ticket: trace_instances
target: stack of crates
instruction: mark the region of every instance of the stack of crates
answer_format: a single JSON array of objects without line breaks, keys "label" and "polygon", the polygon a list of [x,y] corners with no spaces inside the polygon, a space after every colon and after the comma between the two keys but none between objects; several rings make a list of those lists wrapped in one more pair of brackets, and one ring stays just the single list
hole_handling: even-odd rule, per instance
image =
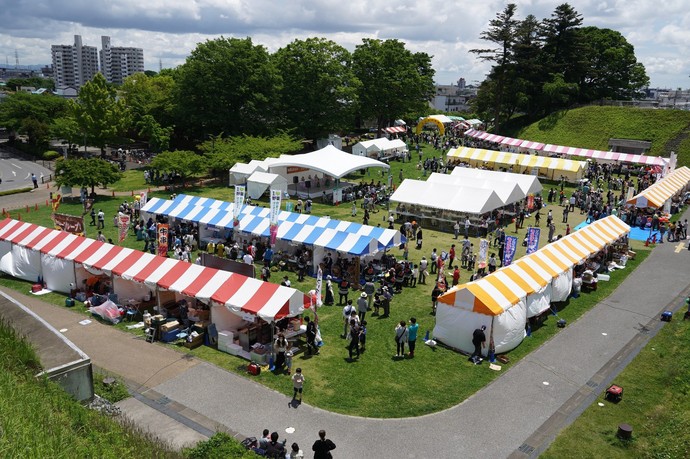
[{"label": "stack of crates", "polygon": [[234,355],[238,355],[242,348],[239,344],[234,344],[234,332],[225,330],[218,332],[218,350]]}]

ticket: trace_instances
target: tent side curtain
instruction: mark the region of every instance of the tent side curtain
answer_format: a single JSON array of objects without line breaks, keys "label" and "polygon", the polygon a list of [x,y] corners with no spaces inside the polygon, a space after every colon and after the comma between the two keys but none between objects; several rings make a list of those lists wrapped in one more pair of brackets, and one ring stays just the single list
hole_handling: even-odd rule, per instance
[{"label": "tent side curtain", "polygon": [[534,253],[521,258],[514,263],[476,281],[463,284],[452,289],[439,298],[440,302],[452,306],[491,316],[497,316],[508,310],[529,295],[540,292],[556,278],[567,272],[580,262],[595,254],[630,231],[630,227],[615,216],[608,216],[546,246]]},{"label": "tent side curtain", "polygon": [[628,204],[643,208],[646,207],[659,208],[663,206],[666,201],[685,189],[690,183],[690,168],[684,166],[675,170],[626,202]]},{"label": "tent side curtain", "polygon": [[[232,310],[250,312],[267,321],[300,314],[309,303],[309,298],[298,290],[269,283],[237,274],[166,258],[108,244],[91,239],[11,219],[0,220],[0,242],[11,244],[11,248],[2,258],[0,269],[14,276],[35,281],[39,275],[43,275],[57,291],[70,291],[69,283],[74,282],[74,265],[79,264],[91,272],[101,272],[124,279],[145,284],[153,288],[157,287],[206,301],[211,300]],[[62,270],[61,274],[53,272],[57,269]]]}]

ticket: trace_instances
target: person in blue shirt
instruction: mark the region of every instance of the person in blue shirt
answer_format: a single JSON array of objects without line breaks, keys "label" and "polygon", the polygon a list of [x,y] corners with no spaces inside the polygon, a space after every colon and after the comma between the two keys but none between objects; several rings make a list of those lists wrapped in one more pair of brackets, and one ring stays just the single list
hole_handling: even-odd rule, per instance
[{"label": "person in blue shirt", "polygon": [[416,318],[412,317],[410,320],[410,324],[408,327],[408,337],[409,357],[412,358],[414,357],[414,354],[419,324],[417,324]]},{"label": "person in blue shirt", "polygon": [[269,267],[271,266],[272,258],[274,253],[271,247],[269,246],[264,252],[263,258],[264,262],[264,265]]}]

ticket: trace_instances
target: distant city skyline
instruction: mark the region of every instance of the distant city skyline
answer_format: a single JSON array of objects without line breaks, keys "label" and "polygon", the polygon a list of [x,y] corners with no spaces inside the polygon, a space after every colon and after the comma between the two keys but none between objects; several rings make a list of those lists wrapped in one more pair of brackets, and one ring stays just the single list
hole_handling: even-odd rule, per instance
[{"label": "distant city skyline", "polygon": [[[0,12],[3,28],[0,32],[0,66],[15,66],[15,49],[21,65],[45,65],[51,63],[51,45],[73,43],[73,35],[81,35],[85,44],[98,45],[101,36],[110,36],[117,46],[143,48],[146,58],[145,69],[159,71],[159,60],[165,69],[181,65],[198,43],[221,37],[251,37],[254,43],[264,45],[271,53],[297,38],[326,37],[352,51],[364,38],[397,39],[406,43],[408,49],[431,54],[437,84],[455,84],[462,76],[469,85],[476,85],[485,78],[490,66],[469,53],[470,49],[487,47],[487,43],[479,39],[481,33],[506,3],[496,0],[481,2],[449,2],[438,0],[399,0],[394,2],[377,0],[341,2],[326,0],[275,2],[264,0],[244,2],[209,0],[164,0],[154,3],[129,0],[119,0],[115,3],[93,0],[87,3],[62,0],[51,1],[50,8],[41,8],[31,2],[10,1]],[[614,2],[610,0],[584,0],[570,3],[584,18],[583,25],[614,29],[622,33],[635,48],[638,59],[644,64],[650,79],[650,87],[674,88],[690,88],[690,9],[680,0]],[[525,0],[517,2],[517,16],[520,20],[531,13],[539,19],[547,18],[562,1]]]}]

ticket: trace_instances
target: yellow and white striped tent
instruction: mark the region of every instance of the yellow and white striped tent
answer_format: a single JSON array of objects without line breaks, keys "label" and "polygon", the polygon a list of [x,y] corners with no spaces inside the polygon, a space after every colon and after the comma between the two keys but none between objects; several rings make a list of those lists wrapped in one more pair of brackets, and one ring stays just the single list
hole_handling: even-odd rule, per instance
[{"label": "yellow and white striped tent", "polygon": [[675,170],[626,202],[627,204],[642,208],[650,207],[651,208],[660,208],[673,196],[687,188],[690,183],[690,169],[684,166]]},{"label": "yellow and white striped tent", "polygon": [[551,179],[558,179],[563,176],[570,181],[580,180],[586,168],[586,162],[573,160],[534,155],[521,154],[475,148],[462,147],[449,150],[447,160],[460,160],[468,163],[473,166],[488,164],[506,168],[510,171],[518,173],[531,173],[535,169],[539,170],[537,175]]},{"label": "yellow and white striped tent", "polygon": [[[521,258],[509,266],[502,268],[478,281],[466,283],[455,287],[439,298],[434,337],[451,346],[467,351],[472,350],[471,339],[472,330],[483,324],[493,328],[493,336],[497,352],[507,351],[517,346],[524,337],[524,330],[527,318],[546,309],[551,299],[551,288],[560,276],[564,276],[567,283],[566,298],[570,291],[571,268],[597,253],[629,232],[630,227],[615,216],[610,216],[593,223],[544,247],[536,252]],[[531,306],[530,301],[538,301],[537,305]]]}]

